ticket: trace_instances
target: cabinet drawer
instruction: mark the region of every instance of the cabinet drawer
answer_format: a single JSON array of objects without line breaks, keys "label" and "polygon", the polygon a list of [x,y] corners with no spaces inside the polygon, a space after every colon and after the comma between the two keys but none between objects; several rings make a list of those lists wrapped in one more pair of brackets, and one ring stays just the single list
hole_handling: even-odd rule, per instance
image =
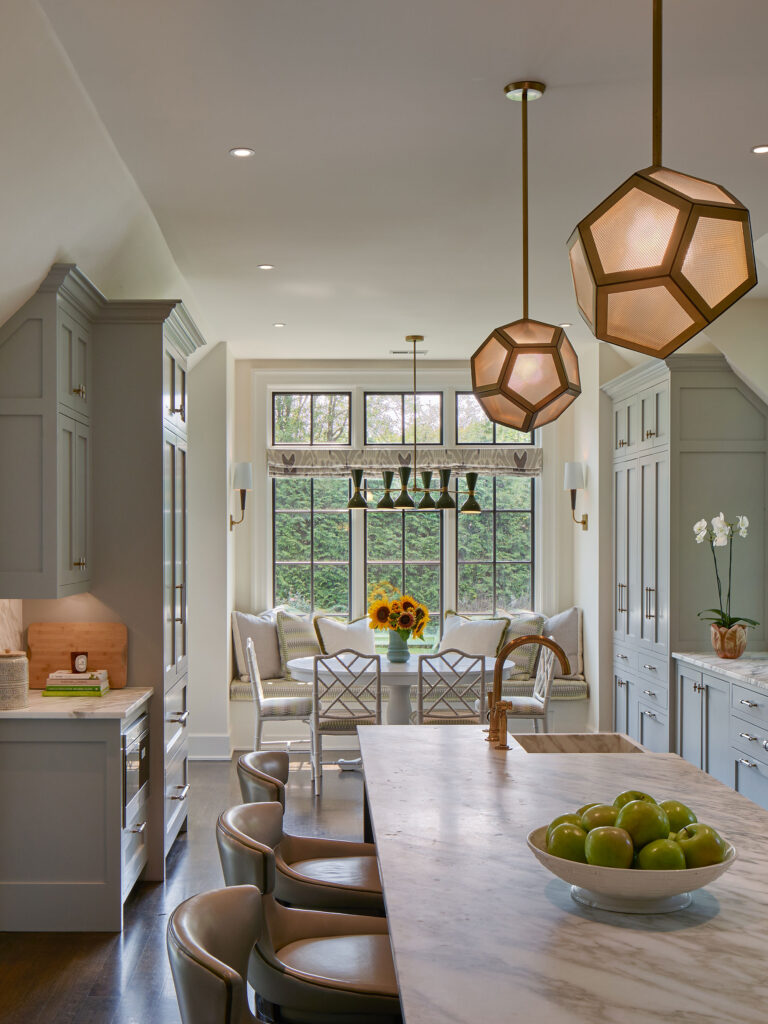
[{"label": "cabinet drawer", "polygon": [[172,687],[165,695],[165,711],[164,736],[166,756],[166,760],[174,754],[176,747],[187,734],[189,712],[187,705],[187,677],[185,677]]},{"label": "cabinet drawer", "polygon": [[638,702],[638,741],[651,752],[662,753],[669,753],[669,737],[667,716],[656,708],[645,703]]},{"label": "cabinet drawer", "polygon": [[657,683],[662,687],[668,688],[669,678],[669,664],[668,659],[643,653],[639,653],[638,658],[637,671],[642,680],[646,680],[650,682]]},{"label": "cabinet drawer", "polygon": [[743,755],[738,749],[732,750],[734,767],[734,783],[736,791],[743,795],[764,809],[768,811],[768,764],[753,757]]},{"label": "cabinet drawer", "polygon": [[768,728],[731,714],[730,719],[730,740],[731,746],[748,754],[768,759]]},{"label": "cabinet drawer", "polygon": [[749,720],[756,720],[768,725],[768,693],[752,690],[733,683],[731,703],[733,708],[740,716]]},{"label": "cabinet drawer", "polygon": [[188,812],[189,794],[187,745],[186,738],[176,746],[173,758],[166,763],[165,774],[165,851],[166,855],[175,839]]},{"label": "cabinet drawer", "polygon": [[638,696],[641,701],[646,704],[651,705],[655,708],[659,707],[665,709],[668,707],[668,690],[666,686],[661,686],[654,682],[649,683],[647,679],[641,678],[638,682]]},{"label": "cabinet drawer", "polygon": [[631,649],[614,644],[614,668],[619,673],[636,670],[638,662],[638,653]]},{"label": "cabinet drawer", "polygon": [[147,796],[145,792],[138,801],[122,831],[121,850],[121,892],[123,902],[130,892],[144,867],[147,861],[148,837],[148,817]]}]

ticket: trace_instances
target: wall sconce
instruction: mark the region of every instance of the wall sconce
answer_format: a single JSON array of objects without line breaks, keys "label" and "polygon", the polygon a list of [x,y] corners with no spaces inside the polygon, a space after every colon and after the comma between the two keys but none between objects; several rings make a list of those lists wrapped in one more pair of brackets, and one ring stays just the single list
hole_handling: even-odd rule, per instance
[{"label": "wall sconce", "polygon": [[234,490],[239,490],[240,494],[240,498],[241,514],[239,519],[234,519],[230,514],[229,525],[230,532],[233,527],[243,522],[246,504],[246,492],[253,489],[253,479],[252,464],[249,462],[234,463],[233,470],[233,481],[232,486]]},{"label": "wall sconce", "polygon": [[564,490],[570,490],[571,498],[572,516],[573,520],[576,524],[581,526],[585,532],[588,528],[588,516],[586,513],[578,520],[575,515],[576,499],[576,491],[585,488],[583,464],[579,462],[566,462],[564,465]]}]

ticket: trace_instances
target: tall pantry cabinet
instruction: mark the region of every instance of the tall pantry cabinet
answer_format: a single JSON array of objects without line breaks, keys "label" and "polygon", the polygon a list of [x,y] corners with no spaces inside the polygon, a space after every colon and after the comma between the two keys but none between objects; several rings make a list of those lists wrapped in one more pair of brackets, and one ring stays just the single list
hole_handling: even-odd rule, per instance
[{"label": "tall pantry cabinet", "polygon": [[165,856],[187,818],[189,788],[187,758],[187,474],[188,470],[186,373],[188,357],[205,342],[182,305],[176,301],[110,302],[100,312],[94,356],[95,399],[99,430],[94,450],[94,480],[110,512],[96,518],[94,546],[99,581],[93,592],[129,626],[129,683],[155,686],[156,698],[151,702],[150,833],[147,879],[162,879]]},{"label": "tall pantry cabinet", "polygon": [[[747,513],[754,527],[749,550],[735,545],[734,557],[738,583],[738,605],[748,615],[766,623],[766,545],[765,530],[767,425],[766,407],[731,370],[723,356],[675,355],[663,362],[654,361],[620,376],[602,388],[612,400],[612,428],[613,728],[625,732],[655,751],[696,752],[690,756],[705,770],[721,737],[717,737],[717,694],[697,689],[694,697],[675,690],[671,652],[710,650],[708,626],[699,620],[696,612],[717,602],[710,552],[695,542],[692,523],[723,511],[727,518]],[[750,647],[766,648],[765,625],[750,635]],[[701,706],[711,699],[713,708]]]}]

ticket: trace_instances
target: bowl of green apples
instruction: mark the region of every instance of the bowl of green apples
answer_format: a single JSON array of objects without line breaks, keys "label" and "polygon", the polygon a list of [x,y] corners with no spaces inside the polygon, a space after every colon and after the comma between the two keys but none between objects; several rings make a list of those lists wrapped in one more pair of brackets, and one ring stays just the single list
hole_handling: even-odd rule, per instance
[{"label": "bowl of green apples", "polygon": [[548,824],[533,830],[528,837],[529,848],[542,865],[571,886],[571,896],[576,902],[594,908],[624,913],[647,914],[672,912],[687,907],[692,901],[692,892],[711,883],[731,867],[737,852],[712,826],[698,821],[695,811],[677,799],[658,800],[639,789],[621,793],[612,803],[592,803],[558,816]]}]

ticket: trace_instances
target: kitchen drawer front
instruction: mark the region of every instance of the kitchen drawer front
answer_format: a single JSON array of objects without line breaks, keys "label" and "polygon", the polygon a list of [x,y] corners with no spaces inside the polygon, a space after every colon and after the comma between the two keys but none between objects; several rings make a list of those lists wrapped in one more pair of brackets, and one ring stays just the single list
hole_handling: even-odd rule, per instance
[{"label": "kitchen drawer front", "polygon": [[742,754],[740,750],[733,749],[734,769],[734,789],[764,809],[768,811],[768,764],[756,758]]},{"label": "kitchen drawer front", "polygon": [[732,687],[731,705],[734,711],[743,718],[761,722],[768,727],[768,692],[752,690],[734,683]]},{"label": "kitchen drawer front", "polygon": [[669,683],[669,663],[668,659],[654,655],[639,653],[637,671],[641,679],[650,682],[657,683],[662,687],[667,688]]},{"label": "kitchen drawer front", "polygon": [[188,813],[189,793],[187,748],[186,737],[175,749],[173,758],[166,764],[165,773],[165,854],[170,849]]},{"label": "kitchen drawer front", "polygon": [[731,746],[742,751],[746,754],[768,759],[768,728],[732,714],[730,718],[730,738]]},{"label": "kitchen drawer front", "polygon": [[654,681],[649,683],[647,679],[641,677],[638,681],[638,697],[640,701],[655,708],[667,709],[668,705],[668,690],[666,686],[660,685]]},{"label": "kitchen drawer front", "polygon": [[657,753],[669,753],[669,733],[667,716],[656,708],[640,701],[638,707],[638,740],[647,750]]},{"label": "kitchen drawer front", "polygon": [[635,650],[614,644],[614,668],[620,675],[624,672],[632,672],[636,671],[638,663],[638,655]]},{"label": "kitchen drawer front", "polygon": [[166,760],[175,754],[176,747],[187,735],[189,714],[187,700],[187,676],[183,676],[164,696],[165,710],[164,738],[165,742]]},{"label": "kitchen drawer front", "polygon": [[148,801],[146,791],[141,796],[122,830],[121,863],[121,889],[122,901],[126,899],[147,862],[148,850]]}]

